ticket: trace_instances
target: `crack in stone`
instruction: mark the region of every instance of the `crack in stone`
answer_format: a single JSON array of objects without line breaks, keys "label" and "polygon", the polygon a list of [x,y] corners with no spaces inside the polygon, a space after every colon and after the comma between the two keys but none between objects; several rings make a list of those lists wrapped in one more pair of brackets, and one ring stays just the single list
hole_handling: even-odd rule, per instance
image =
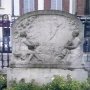
[{"label": "crack in stone", "polygon": [[61,25],[57,25],[56,28],[55,32],[50,38],[51,41],[55,36],[58,31],[60,26],[62,25],[60,24]]}]

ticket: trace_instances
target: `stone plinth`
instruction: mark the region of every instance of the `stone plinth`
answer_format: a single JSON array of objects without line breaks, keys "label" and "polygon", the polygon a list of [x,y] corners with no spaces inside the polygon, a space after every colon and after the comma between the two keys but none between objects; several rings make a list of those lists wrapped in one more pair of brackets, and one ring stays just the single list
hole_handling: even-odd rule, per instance
[{"label": "stone plinth", "polygon": [[[12,68],[8,70],[8,75],[9,85],[13,83],[11,82],[15,80],[18,82],[23,81],[21,80],[25,80],[26,83],[34,81],[37,83],[43,85],[41,84],[45,84],[48,83],[52,81],[55,75],[64,76],[62,77],[67,77],[68,73],[69,74],[71,75],[73,79],[83,81],[87,79],[87,75],[88,75],[87,71],[85,71],[82,69],[76,69],[72,71],[71,70],[57,69],[53,68],[55,69],[45,68],[13,68],[15,69]],[[10,74],[11,72],[11,76]]]}]

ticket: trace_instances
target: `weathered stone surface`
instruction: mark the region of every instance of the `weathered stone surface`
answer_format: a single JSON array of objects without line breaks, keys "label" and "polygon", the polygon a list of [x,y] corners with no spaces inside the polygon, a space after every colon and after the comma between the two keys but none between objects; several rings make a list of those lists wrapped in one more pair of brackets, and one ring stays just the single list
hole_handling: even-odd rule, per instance
[{"label": "weathered stone surface", "polygon": [[[82,69],[77,69],[72,71],[68,70],[59,69],[45,68],[46,69],[40,68],[13,68],[15,69],[12,68],[10,69],[9,69],[7,73],[8,73],[8,77],[7,75],[8,79],[8,85],[11,85],[13,82],[14,81],[20,82],[21,80],[25,80],[25,82],[32,82],[33,81],[39,84],[44,84],[48,83],[52,81],[55,75],[64,76],[62,77],[67,77],[67,75],[71,75],[71,78],[75,80],[78,80],[83,81],[87,79],[88,75],[88,73]],[[11,76],[10,74],[11,72]]]},{"label": "weathered stone surface", "polygon": [[88,76],[88,72],[84,70],[83,63],[84,63],[82,59],[82,51],[81,47],[83,39],[83,27],[80,21],[74,16],[70,14],[64,12],[58,11],[35,11],[37,12],[32,12],[20,17],[14,24],[12,28],[12,36],[13,48],[12,53],[13,51],[10,68],[8,70],[7,75],[8,81],[8,85],[12,85],[10,84],[15,80],[18,82],[22,81],[22,80],[26,82],[30,82],[33,80],[41,84],[44,84],[51,81],[51,80],[54,76],[55,75],[61,75],[65,77],[69,74],[71,75],[73,79],[82,80],[86,80]]},{"label": "weathered stone surface", "polygon": [[[51,67],[56,65],[56,68],[58,65],[60,69],[62,65],[64,67],[68,66],[75,67],[77,63],[77,67],[82,67],[81,62],[81,57],[82,51],[80,48],[80,44],[82,40],[83,36],[83,28],[81,23],[76,17],[64,12],[56,11],[39,11],[37,12],[33,12],[25,15],[19,18],[14,25],[12,30],[13,40],[13,53],[11,65],[13,67],[17,67],[21,66],[32,67],[38,66],[39,67],[43,65],[47,67],[51,65]],[[76,36],[74,35],[77,34]],[[81,63],[78,63],[79,62]]]}]

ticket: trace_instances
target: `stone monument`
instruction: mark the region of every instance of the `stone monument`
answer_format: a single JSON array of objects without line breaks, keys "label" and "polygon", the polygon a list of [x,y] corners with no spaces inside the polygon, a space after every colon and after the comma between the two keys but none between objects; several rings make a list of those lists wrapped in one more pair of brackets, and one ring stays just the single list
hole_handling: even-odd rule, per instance
[{"label": "stone monument", "polygon": [[[67,76],[67,74],[71,74],[72,77],[78,80],[85,80],[87,77],[87,72],[83,69],[82,60],[82,51],[83,35],[83,30],[84,32],[83,26],[79,19],[72,15],[71,14],[60,11],[37,11],[29,13],[28,13],[24,15],[17,19],[12,28],[12,41],[13,45],[12,52],[12,58],[10,63],[10,67],[8,71],[8,83],[10,84],[11,81],[15,80],[18,82],[23,79],[26,81],[24,82],[29,82],[32,80],[34,80],[42,84],[49,82],[54,75],[60,75]],[[82,74],[80,78],[79,76],[78,78],[78,74],[80,77],[80,74]]]}]

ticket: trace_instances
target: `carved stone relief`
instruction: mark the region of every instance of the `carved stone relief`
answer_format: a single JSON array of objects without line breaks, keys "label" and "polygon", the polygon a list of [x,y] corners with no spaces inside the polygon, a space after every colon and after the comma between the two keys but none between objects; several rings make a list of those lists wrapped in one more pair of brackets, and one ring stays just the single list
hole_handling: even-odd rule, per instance
[{"label": "carved stone relief", "polygon": [[[64,65],[72,66],[75,59],[78,59],[78,61],[81,57],[82,52],[80,48],[81,41],[83,38],[83,30],[81,22],[75,17],[69,14],[64,13],[59,11],[58,12],[52,11],[37,11],[39,12],[34,12],[23,16],[17,20],[15,24],[14,24],[12,29],[13,41],[12,39],[13,45],[13,54],[11,63],[17,65],[21,64],[30,65],[51,65]],[[78,54],[78,55],[75,54],[79,53]]]}]

